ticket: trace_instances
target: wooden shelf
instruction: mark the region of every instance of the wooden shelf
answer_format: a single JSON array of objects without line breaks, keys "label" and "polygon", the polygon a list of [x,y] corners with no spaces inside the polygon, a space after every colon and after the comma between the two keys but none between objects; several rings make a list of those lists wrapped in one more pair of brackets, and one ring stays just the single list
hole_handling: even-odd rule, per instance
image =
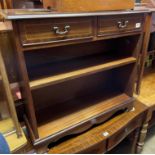
[{"label": "wooden shelf", "polygon": [[[96,96],[92,97],[92,96],[75,100],[70,103],[70,113],[67,112],[66,111],[67,110],[63,109],[64,111],[63,116],[49,119],[48,115],[48,111],[47,114],[45,110],[43,110],[44,115],[46,113],[47,115],[45,116],[44,123],[43,121],[39,124],[38,125],[39,138],[42,139],[52,136],[53,137],[66,132],[66,130],[70,130],[77,127],[79,130],[80,125],[82,125],[85,123],[87,123],[93,119],[95,119],[97,122],[97,117],[100,124],[101,122],[101,116],[105,116],[106,115],[107,120],[108,118],[107,116],[111,117],[108,114],[110,109],[114,111],[119,110],[117,109],[121,106],[119,105],[126,105],[127,103],[131,103],[133,100],[134,99],[130,97],[123,93],[112,93],[105,98],[101,97],[104,93],[102,92],[98,98]],[[79,106],[78,105],[86,106],[80,109],[72,110],[73,107],[74,109]],[[64,115],[65,111],[67,113],[68,114]],[[48,109],[49,113],[50,113],[49,107]],[[42,114],[38,115],[41,116],[41,115]],[[47,118],[48,116],[48,120]]]},{"label": "wooden shelf", "polygon": [[112,61],[105,63],[89,67],[82,69],[61,74],[53,76],[48,76],[50,77],[43,78],[36,80],[34,80],[30,82],[30,86],[31,90],[34,90],[40,88],[45,87],[49,85],[55,84],[76,78],[77,78],[88,75],[96,73],[102,71],[118,67],[129,64],[136,62],[136,58],[132,57],[128,57],[128,58],[119,59],[119,60]]}]

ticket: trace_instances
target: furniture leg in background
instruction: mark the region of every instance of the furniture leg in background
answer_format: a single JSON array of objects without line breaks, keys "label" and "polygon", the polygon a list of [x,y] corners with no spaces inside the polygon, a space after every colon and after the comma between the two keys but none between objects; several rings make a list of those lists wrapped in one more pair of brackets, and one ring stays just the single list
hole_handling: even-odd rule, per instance
[{"label": "furniture leg in background", "polygon": [[[3,84],[4,92],[8,109],[8,110],[10,114],[7,118],[7,114],[6,113],[6,118],[1,119],[0,122],[0,131],[3,135],[8,144],[8,145],[10,149],[11,153],[13,153],[18,150],[25,146],[27,144],[27,140],[22,130],[18,121],[17,115],[16,112],[15,105],[12,93],[11,92],[10,85],[7,74],[4,62],[1,51],[0,49],[0,67],[1,83]],[[3,101],[2,104],[4,103]],[[4,106],[3,104],[2,106]],[[3,112],[4,114],[4,111]]]},{"label": "furniture leg in background", "polygon": [[139,136],[140,130],[138,127],[134,132],[133,131],[132,137],[128,137],[130,138],[130,141],[132,145],[131,149],[131,153],[134,154],[136,153],[137,144]]},{"label": "furniture leg in background", "polygon": [[139,133],[139,137],[137,143],[136,150],[135,154],[136,153],[140,154],[142,152],[145,142],[145,141],[147,134],[149,124],[149,120],[150,121],[152,116],[152,112],[150,110],[149,108],[146,114],[146,117],[142,126]]},{"label": "furniture leg in background", "polygon": [[22,134],[21,133],[21,129],[19,123],[18,124],[18,119],[16,114],[15,105],[14,107],[14,102],[10,88],[10,86],[7,75],[5,67],[2,56],[1,49],[0,52],[0,71],[2,79],[3,85],[4,85],[4,89],[6,94],[6,97],[8,102],[9,108],[11,115],[12,118],[16,129],[17,135],[19,138]]},{"label": "furniture leg in background", "polygon": [[142,152],[144,144],[145,144],[145,139],[147,134],[148,124],[149,123],[145,123],[142,128],[140,132],[139,138],[136,149],[136,153],[140,154]]}]

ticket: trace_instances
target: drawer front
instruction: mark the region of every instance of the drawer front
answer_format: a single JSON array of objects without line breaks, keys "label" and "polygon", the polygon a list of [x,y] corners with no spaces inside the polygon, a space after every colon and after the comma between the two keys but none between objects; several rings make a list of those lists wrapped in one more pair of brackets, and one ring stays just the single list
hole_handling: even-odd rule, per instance
[{"label": "drawer front", "polygon": [[130,123],[125,127],[117,132],[112,136],[110,138],[108,142],[108,151],[109,151],[115,147],[117,145],[125,138],[133,131],[138,127],[139,127],[141,123],[141,119],[137,119],[135,120]]},{"label": "drawer front", "polygon": [[81,152],[79,153],[82,154],[102,154],[106,152],[106,141],[102,141],[104,142],[101,142],[95,145],[88,149]]},{"label": "drawer front", "polygon": [[139,14],[135,15],[121,15],[100,17],[98,17],[98,36],[114,35],[115,34],[125,33],[135,31],[141,31],[143,27],[143,19],[144,21],[143,15]]},{"label": "drawer front", "polygon": [[70,40],[84,39],[93,37],[93,19],[91,18],[71,18],[65,19],[67,18],[63,19],[49,19],[35,20],[31,20],[19,21],[18,25],[19,27],[19,33],[21,41],[23,46],[33,45],[50,43],[54,42],[58,42]]}]

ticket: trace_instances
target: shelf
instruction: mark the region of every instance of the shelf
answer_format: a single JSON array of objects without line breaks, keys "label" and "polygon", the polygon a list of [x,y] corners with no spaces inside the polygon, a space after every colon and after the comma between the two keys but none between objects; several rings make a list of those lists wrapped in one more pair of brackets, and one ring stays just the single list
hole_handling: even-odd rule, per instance
[{"label": "shelf", "polygon": [[82,69],[61,74],[53,76],[48,76],[50,77],[43,78],[36,80],[34,80],[30,82],[30,86],[31,90],[33,90],[44,87],[54,84],[55,84],[76,78],[83,77],[81,76],[86,76],[92,74],[102,71],[118,67],[129,64],[136,62],[136,58],[132,57],[127,57],[129,58],[118,59],[120,60],[110,61],[108,59],[108,63],[107,61],[105,62],[104,60],[104,63],[89,67]]},{"label": "shelf", "polygon": [[[109,112],[116,111],[116,109],[122,107],[122,105],[126,105],[127,103],[131,103],[134,99],[130,97],[123,93],[119,93],[117,92],[109,94],[109,92],[105,92],[107,93],[106,98],[100,97],[103,96],[103,91],[98,97],[94,96],[89,96],[74,100],[66,103],[70,105],[70,110],[69,108],[70,113],[66,111],[65,106],[61,105],[64,109],[63,110],[63,115],[59,115],[59,118],[57,112],[56,108],[54,111],[55,115],[55,118],[54,116],[50,119],[49,115],[51,114],[50,108],[47,108],[48,112],[44,110],[41,111],[43,112],[37,115],[39,116],[38,120],[42,119],[41,116],[44,113],[45,118],[38,125],[39,138],[42,139],[51,136],[53,137],[59,135],[60,137],[59,133],[62,134],[62,133],[77,127],[79,130],[80,125],[82,125],[85,123],[87,123],[93,119],[95,119],[100,118],[99,120],[101,121],[101,116],[103,116],[107,118],[107,115]],[[79,110],[79,106],[83,106],[80,108]],[[111,111],[108,110],[111,109]]]}]

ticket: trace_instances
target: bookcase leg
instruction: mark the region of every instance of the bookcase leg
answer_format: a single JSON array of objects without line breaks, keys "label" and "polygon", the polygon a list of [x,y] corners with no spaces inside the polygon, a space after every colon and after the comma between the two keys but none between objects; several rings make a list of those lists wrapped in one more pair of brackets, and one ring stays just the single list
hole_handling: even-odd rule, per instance
[{"label": "bookcase leg", "polygon": [[148,126],[148,122],[143,125],[141,130],[140,133],[137,145],[136,149],[136,153],[139,154],[142,152],[145,140],[147,134]]}]

